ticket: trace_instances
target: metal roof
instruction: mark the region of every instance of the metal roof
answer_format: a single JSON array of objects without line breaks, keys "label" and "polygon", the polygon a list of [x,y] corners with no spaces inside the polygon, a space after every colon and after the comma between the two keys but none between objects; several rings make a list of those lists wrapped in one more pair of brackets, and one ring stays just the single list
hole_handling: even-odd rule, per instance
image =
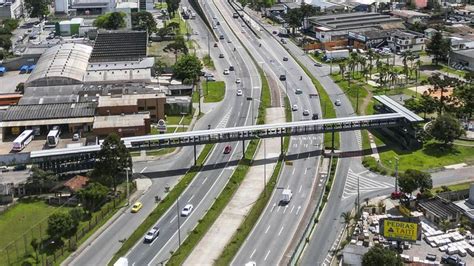
[{"label": "metal roof", "polygon": [[88,65],[88,61],[92,51],[92,47],[86,45],[74,43],[66,43],[51,47],[42,54],[26,83],[29,86],[61,85],[74,84],[82,83]]},{"label": "metal roof", "polygon": [[90,60],[90,62],[122,61],[137,60],[146,57],[147,47],[147,32],[143,31],[99,31],[96,39]]},{"label": "metal roof", "polygon": [[420,122],[424,120],[419,116],[413,112],[396,102],[396,101],[385,95],[378,95],[373,97],[381,103],[388,107],[395,112],[400,114],[404,117],[411,122]]},{"label": "metal roof", "polygon": [[89,117],[94,116],[95,111],[96,103],[90,102],[83,102],[79,103],[71,103],[49,104],[23,105],[18,105],[10,106],[4,114],[3,121],[12,121],[35,120],[57,119],[62,118],[68,118]]}]

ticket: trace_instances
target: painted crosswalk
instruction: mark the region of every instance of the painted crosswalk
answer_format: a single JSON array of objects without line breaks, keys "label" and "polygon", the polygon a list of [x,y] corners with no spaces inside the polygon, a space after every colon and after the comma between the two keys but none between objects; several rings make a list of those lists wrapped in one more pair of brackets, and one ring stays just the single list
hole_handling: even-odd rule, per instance
[{"label": "painted crosswalk", "polygon": [[357,195],[357,188],[359,182],[359,192],[367,192],[394,187],[394,185],[390,183],[378,181],[354,172],[350,169],[349,169],[344,188],[342,199],[345,199]]},{"label": "painted crosswalk", "polygon": [[230,110],[229,110],[219,123],[216,128],[225,128],[230,118],[232,109]]}]

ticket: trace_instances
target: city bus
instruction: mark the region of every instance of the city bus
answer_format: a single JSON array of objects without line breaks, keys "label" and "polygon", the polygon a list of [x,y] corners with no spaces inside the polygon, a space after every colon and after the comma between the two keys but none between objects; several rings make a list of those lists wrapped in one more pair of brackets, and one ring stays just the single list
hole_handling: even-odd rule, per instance
[{"label": "city bus", "polygon": [[50,130],[47,136],[47,143],[49,147],[56,147],[59,142],[59,139],[60,133],[59,129],[52,128],[54,129]]},{"label": "city bus", "polygon": [[13,146],[12,150],[15,151],[20,151],[24,149],[32,140],[34,136],[34,131],[32,130],[24,130],[13,142]]}]

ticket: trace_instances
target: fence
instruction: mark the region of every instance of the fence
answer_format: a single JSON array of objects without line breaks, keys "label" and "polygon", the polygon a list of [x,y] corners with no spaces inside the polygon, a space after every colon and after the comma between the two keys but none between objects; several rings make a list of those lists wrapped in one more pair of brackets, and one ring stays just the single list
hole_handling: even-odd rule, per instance
[{"label": "fence", "polygon": [[6,248],[0,251],[0,265],[22,265],[25,260],[34,255],[34,251],[30,241],[37,238],[41,246],[37,249],[39,254],[37,260],[37,265],[52,265],[60,259],[64,259],[66,255],[75,250],[79,245],[83,237],[96,227],[96,225],[101,223],[107,216],[116,210],[121,201],[125,200],[126,194],[122,193],[111,201],[107,202],[100,210],[94,213],[89,221],[81,222],[78,227],[77,231],[69,238],[60,243],[56,243],[50,240],[46,232],[47,224],[47,218],[36,226],[30,229],[26,232],[18,239],[9,244]]}]

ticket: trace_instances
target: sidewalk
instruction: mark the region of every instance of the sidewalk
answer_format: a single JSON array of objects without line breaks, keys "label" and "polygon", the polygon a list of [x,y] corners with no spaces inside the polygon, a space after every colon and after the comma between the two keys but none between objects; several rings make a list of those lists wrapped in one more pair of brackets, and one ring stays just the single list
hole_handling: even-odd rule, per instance
[{"label": "sidewalk", "polygon": [[[213,265],[215,260],[217,259],[241,224],[264,188],[263,184],[264,164],[251,166],[244,180],[229,203],[210,229],[194,249],[183,265]],[[268,181],[273,173],[280,151],[280,138],[265,139],[267,164],[266,179]],[[277,107],[275,108],[268,108],[266,119],[267,123],[276,123],[285,122],[285,117],[284,108]],[[263,160],[264,156],[264,152],[263,141],[261,141],[254,160]]]}]

